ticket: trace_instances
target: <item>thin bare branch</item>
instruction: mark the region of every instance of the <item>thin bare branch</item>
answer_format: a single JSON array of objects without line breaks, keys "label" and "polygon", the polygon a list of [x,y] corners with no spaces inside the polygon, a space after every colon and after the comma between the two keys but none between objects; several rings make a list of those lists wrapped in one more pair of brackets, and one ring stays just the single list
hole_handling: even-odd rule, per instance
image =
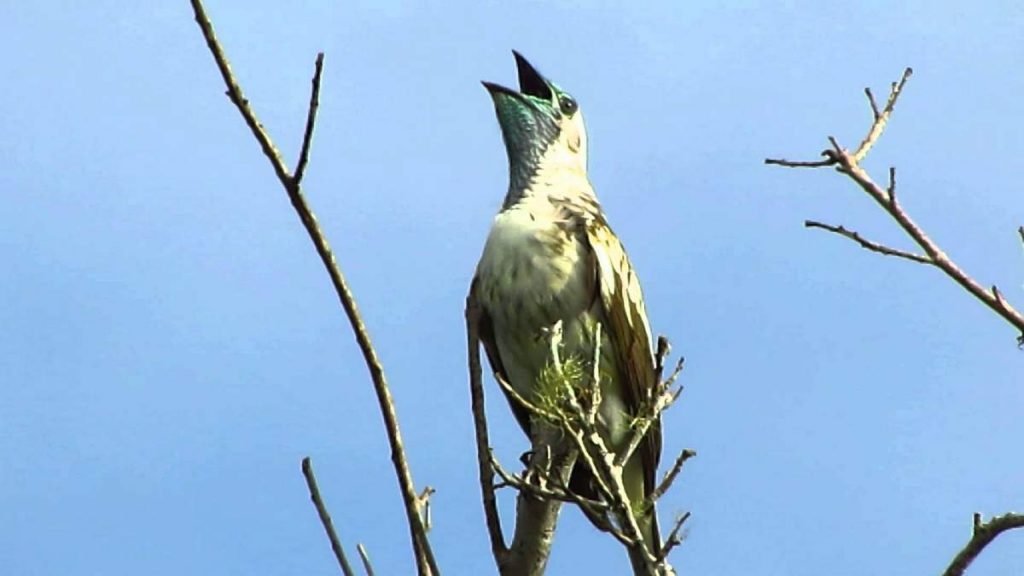
[{"label": "thin bare branch", "polygon": [[994,517],[987,522],[982,522],[981,513],[974,513],[972,535],[966,546],[958,552],[942,576],[962,576],[971,563],[979,556],[984,549],[1001,534],[1007,531],[1024,527],[1024,514],[1009,513]]},{"label": "thin bare branch", "polygon": [[926,265],[934,265],[934,263],[929,257],[889,247],[879,243],[865,239],[858,232],[847,229],[841,225],[837,226],[823,223],[811,220],[805,220],[804,226],[810,228],[819,228],[845,237],[856,242],[864,248],[871,251],[890,256],[902,258]]},{"label": "thin bare branch", "polygon": [[879,109],[876,101],[870,87],[865,87],[864,91],[869,101],[873,114],[873,121],[877,121],[881,117],[881,113]]},{"label": "thin bare branch", "polygon": [[845,172],[891,216],[911,239],[923,250],[933,265],[942,270],[945,274],[1018,330],[1024,338],[1024,316],[1007,301],[998,299],[988,290],[962,269],[920,227],[898,203],[889,201],[887,192],[874,182],[859,164],[854,163],[851,156],[844,154],[839,161],[845,165]]},{"label": "thin bare branch", "polygon": [[665,363],[671,351],[671,345],[667,337],[663,335],[659,335],[657,339],[655,358],[655,381],[660,382],[663,376]]},{"label": "thin bare branch", "polygon": [[827,156],[824,160],[816,161],[794,161],[778,158],[766,158],[763,162],[767,165],[775,165],[793,168],[819,168],[823,167],[834,166],[836,163],[835,159],[823,153],[823,156]]},{"label": "thin bare branch", "polygon": [[882,134],[894,109],[896,103],[908,79],[913,73],[912,69],[908,67],[904,72],[899,82],[891,84],[891,89],[886,104],[880,113],[870,91],[866,91],[873,111],[874,119],[867,135],[852,155],[853,160],[857,163],[863,160]]},{"label": "thin bare branch", "polygon": [[[959,285],[1019,331],[1018,345],[1024,346],[1024,316],[1009,303],[1001,294],[988,290],[962,269],[932,240],[897,202],[895,188],[895,169],[890,168],[888,185],[885,189],[878,185],[862,167],[860,163],[884,131],[896,103],[912,73],[911,69],[907,67],[899,81],[893,83],[884,108],[879,111],[872,95],[868,92],[869,102],[875,117],[867,134],[856,151],[851,153],[842,148],[834,138],[828,137],[832,148],[822,153],[831,159],[837,170],[849,177],[882,208],[923,251],[922,255],[895,249],[864,239],[860,235],[841,226],[833,226],[807,220],[804,226],[824,229],[844,236],[873,251],[937,267]],[[801,163],[773,161],[769,159],[765,163],[797,167],[822,165],[822,163]],[[1018,230],[1024,243],[1024,226]]]},{"label": "thin bare branch", "polygon": [[[601,389],[601,362],[600,345],[595,345],[592,359],[591,360],[592,371],[590,385],[591,395],[587,409],[586,419],[596,421],[602,400]],[[594,328],[594,334],[593,338],[595,342],[600,343],[602,336],[602,331],[603,327],[601,322],[596,322]]]},{"label": "thin bare branch", "polygon": [[479,326],[481,315],[481,310],[472,287],[466,301],[466,313],[471,401],[477,448],[478,472],[486,521],[493,556],[499,568],[505,562],[508,552],[502,530],[500,517],[497,507],[494,485],[494,470],[488,432],[479,348],[480,344]]},{"label": "thin bare branch", "polygon": [[315,69],[311,84],[311,93],[307,116],[306,126],[293,180],[296,186],[301,183],[308,163],[310,150],[319,106],[319,98],[324,56],[324,52],[319,52],[315,62]]},{"label": "thin bare branch", "polygon": [[424,526],[425,531],[429,532],[432,526],[430,498],[437,491],[432,487],[427,485],[418,496],[417,501],[417,506],[420,512]]},{"label": "thin bare branch", "polygon": [[673,391],[672,387],[685,366],[685,359],[681,356],[672,373],[667,379],[660,381],[652,398],[643,402],[632,426],[633,432],[629,442],[624,450],[616,454],[615,465],[622,466],[633,454],[643,440],[649,428],[660,416],[666,410],[677,400],[682,390],[681,386]]},{"label": "thin bare branch", "polygon": [[662,557],[667,557],[670,552],[677,546],[682,543],[683,538],[681,531],[684,523],[690,518],[691,514],[690,512],[686,512],[677,518],[662,548],[661,553]]},{"label": "thin bare branch", "polygon": [[366,572],[366,576],[376,576],[367,551],[365,547],[361,542],[357,546],[357,550],[361,559],[364,569]]},{"label": "thin bare branch", "polygon": [[684,449],[676,459],[673,465],[665,475],[650,497],[653,502],[658,500],[668,491],[675,479],[681,471],[686,461],[691,458],[696,456],[696,452],[689,449]]},{"label": "thin bare branch", "polygon": [[328,537],[333,551],[342,571],[345,576],[355,576],[355,572],[348,561],[334,527],[329,513],[322,499],[312,466],[310,457],[305,457],[302,461],[302,472],[305,478],[310,497],[318,514],[319,518]]},{"label": "thin bare branch", "polygon": [[[280,153],[255,114],[233,74],[226,56],[218,40],[201,0],[189,0],[199,27],[224,81],[230,101],[235,105],[275,171],[330,276],[340,302],[345,311],[372,379],[380,411],[383,417],[391,451],[392,461],[402,494],[419,575],[423,576],[439,574],[423,524],[417,509],[417,495],[406,457],[395,408],[382,365],[374,348],[351,291],[338,265],[333,252],[302,192],[300,180],[289,172]],[[315,72],[311,108],[307,114],[307,133],[300,156],[308,158],[316,112],[313,104],[318,101],[322,59],[318,57],[318,64]]]}]

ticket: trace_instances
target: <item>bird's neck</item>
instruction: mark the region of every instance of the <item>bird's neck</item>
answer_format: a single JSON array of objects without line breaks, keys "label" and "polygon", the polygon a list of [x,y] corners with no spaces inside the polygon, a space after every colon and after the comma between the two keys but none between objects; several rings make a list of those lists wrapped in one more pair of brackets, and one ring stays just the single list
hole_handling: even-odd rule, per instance
[{"label": "bird's neck", "polygon": [[514,177],[510,182],[510,187],[502,209],[507,209],[518,204],[544,202],[557,205],[568,203],[573,204],[582,203],[597,205],[597,200],[585,170],[578,166],[567,164],[551,163],[538,166],[531,176],[517,181]]}]

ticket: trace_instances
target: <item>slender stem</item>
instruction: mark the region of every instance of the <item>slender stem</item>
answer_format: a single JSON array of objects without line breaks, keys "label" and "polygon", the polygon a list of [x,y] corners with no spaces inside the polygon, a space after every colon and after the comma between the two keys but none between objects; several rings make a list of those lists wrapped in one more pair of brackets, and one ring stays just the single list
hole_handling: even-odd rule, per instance
[{"label": "slender stem", "polygon": [[962,576],[968,567],[981,553],[991,543],[1001,534],[1009,530],[1024,528],[1024,514],[1007,513],[1001,516],[997,516],[986,522],[982,523],[980,514],[975,513],[973,519],[972,537],[954,558],[942,576]]},{"label": "slender stem", "polygon": [[499,568],[505,563],[508,552],[502,530],[500,516],[498,512],[494,484],[494,472],[487,423],[479,348],[480,344],[479,328],[481,311],[472,288],[466,302],[466,313],[471,400],[477,448],[478,472],[486,521],[493,556]]},{"label": "slender stem", "polygon": [[[898,202],[895,189],[895,168],[889,168],[889,185],[885,189],[877,184],[862,167],[860,163],[881,136],[895,107],[896,103],[912,73],[912,69],[907,68],[898,82],[893,82],[885,105],[880,111],[871,91],[866,91],[874,120],[856,151],[850,152],[840,146],[834,137],[829,137],[831,148],[821,153],[827,160],[808,162],[797,162],[780,159],[766,159],[764,163],[790,167],[815,167],[832,166],[850,178],[881,207],[924,252],[922,255],[889,247],[863,238],[858,233],[839,226],[834,226],[806,220],[805,226],[824,229],[844,236],[858,243],[865,248],[882,254],[899,257],[919,263],[933,265],[941,270],[956,283],[1019,331],[1018,345],[1024,346],[1024,316],[1010,304],[994,286],[990,289],[983,286],[956,264],[909,215]],[[1024,242],[1024,226],[1018,230]]]},{"label": "slender stem", "polygon": [[325,531],[328,537],[333,551],[342,571],[345,576],[355,576],[355,572],[349,563],[334,528],[332,519],[322,499],[315,476],[310,457],[305,457],[302,461],[302,472],[305,478],[310,496]]},{"label": "slender stem", "polygon": [[[391,459],[401,490],[419,575],[424,576],[439,574],[418,508],[417,495],[406,457],[393,399],[380,360],[372,343],[352,293],[331,248],[301,190],[300,174],[291,176],[280,153],[256,116],[232,72],[226,56],[218,40],[201,0],[190,0],[198,24],[225,83],[228,97],[238,110],[273,167],[329,275],[363,356],[372,380],[391,449]],[[322,54],[317,58],[306,128],[299,164],[304,168],[308,158],[318,102],[322,62]]]}]

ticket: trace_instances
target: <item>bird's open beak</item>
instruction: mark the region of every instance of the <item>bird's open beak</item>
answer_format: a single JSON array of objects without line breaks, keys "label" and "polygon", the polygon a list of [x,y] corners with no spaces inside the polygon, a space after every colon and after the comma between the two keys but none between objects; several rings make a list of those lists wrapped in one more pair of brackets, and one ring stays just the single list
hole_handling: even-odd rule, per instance
[{"label": "bird's open beak", "polygon": [[549,102],[552,97],[552,90],[546,79],[517,51],[513,51],[516,60],[520,90],[519,92],[501,85],[487,81],[481,82],[493,97],[500,94],[505,94],[521,100],[523,95],[533,96]]}]

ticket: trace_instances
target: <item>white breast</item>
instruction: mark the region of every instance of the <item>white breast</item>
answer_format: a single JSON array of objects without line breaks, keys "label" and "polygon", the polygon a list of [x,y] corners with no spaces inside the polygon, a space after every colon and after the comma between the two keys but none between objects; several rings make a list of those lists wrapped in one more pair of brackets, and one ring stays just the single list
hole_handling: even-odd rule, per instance
[{"label": "white breast", "polygon": [[590,264],[585,253],[587,248],[569,224],[557,220],[557,213],[549,203],[526,203],[504,211],[496,216],[478,267],[483,303],[501,324],[523,328],[538,328],[550,326],[556,321],[577,315],[589,304],[593,285]]}]

